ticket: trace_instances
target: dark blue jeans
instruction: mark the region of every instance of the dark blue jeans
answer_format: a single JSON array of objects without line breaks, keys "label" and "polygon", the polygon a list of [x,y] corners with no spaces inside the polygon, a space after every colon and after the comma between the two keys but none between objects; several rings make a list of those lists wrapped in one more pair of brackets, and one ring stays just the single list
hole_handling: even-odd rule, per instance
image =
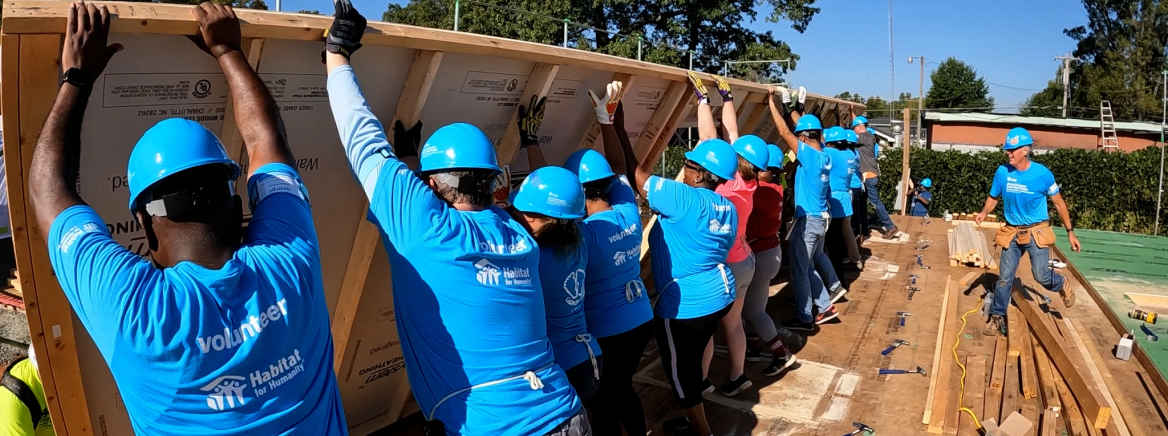
[{"label": "dark blue jeans", "polygon": [[994,292],[990,313],[996,315],[1005,315],[1011,298],[1012,285],[1016,276],[1016,272],[1023,252],[1029,254],[1033,278],[1048,291],[1060,291],[1064,284],[1064,278],[1060,275],[1054,273],[1049,265],[1049,256],[1050,248],[1039,248],[1032,238],[1030,243],[1022,246],[1018,245],[1016,240],[1011,241],[1010,246],[1002,251],[999,267],[1000,274]]},{"label": "dark blue jeans", "polygon": [[868,179],[864,181],[866,191],[867,191],[868,200],[874,207],[876,212],[877,218],[886,231],[895,227],[884,205],[878,195],[878,177]]}]

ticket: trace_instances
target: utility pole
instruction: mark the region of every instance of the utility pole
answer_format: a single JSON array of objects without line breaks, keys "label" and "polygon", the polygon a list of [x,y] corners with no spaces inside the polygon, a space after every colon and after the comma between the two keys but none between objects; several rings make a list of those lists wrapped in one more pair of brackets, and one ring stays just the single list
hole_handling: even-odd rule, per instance
[{"label": "utility pole", "polygon": [[1164,190],[1163,186],[1164,180],[1164,175],[1165,149],[1167,145],[1165,143],[1165,132],[1166,124],[1165,116],[1168,115],[1168,86],[1168,70],[1162,70],[1162,86],[1163,90],[1162,105],[1161,141],[1160,142],[1161,154],[1160,165],[1159,186],[1157,196],[1157,204],[1154,234],[1158,236],[1158,232],[1160,224],[1161,201]]},{"label": "utility pole", "polygon": [[920,77],[918,97],[918,107],[916,123],[916,140],[918,145],[923,147],[923,143],[921,139],[922,128],[923,98],[923,84],[925,61],[925,56],[908,57],[908,63],[913,63],[915,58],[920,59]]},{"label": "utility pole", "polygon": [[1069,95],[1070,62],[1080,60],[1080,59],[1072,56],[1069,52],[1067,55],[1054,57],[1057,60],[1061,60],[1063,63],[1063,85],[1064,91],[1062,113],[1063,118],[1067,118],[1067,114]]},{"label": "utility pole", "polygon": [[[888,34],[889,38],[888,42],[889,46],[890,72],[890,102],[897,98],[897,94],[895,92],[895,73],[893,27],[893,0],[889,0],[888,5]],[[894,111],[890,108],[889,113],[890,119],[894,117]]]}]

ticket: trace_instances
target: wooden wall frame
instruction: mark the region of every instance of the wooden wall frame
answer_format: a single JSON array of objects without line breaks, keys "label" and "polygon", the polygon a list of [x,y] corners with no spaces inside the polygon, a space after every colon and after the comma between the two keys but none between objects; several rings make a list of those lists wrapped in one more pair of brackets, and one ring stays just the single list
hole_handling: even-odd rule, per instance
[{"label": "wooden wall frame", "polygon": [[[37,139],[59,88],[61,40],[70,3],[55,1],[6,1],[3,5],[0,106],[3,113],[5,163],[9,181],[10,215],[17,265],[25,299],[31,336],[41,372],[50,414],[58,435],[94,435],[102,432],[94,429],[86,400],[71,308],[54,276],[44,241],[39,234],[26,191],[26,179]],[[397,102],[394,118],[384,123],[388,131],[398,119],[408,126],[419,120],[446,54],[468,55],[535,63],[519,101],[526,106],[532,95],[548,96],[554,81],[569,68],[604,71],[631,91],[635,83],[664,81],[668,84],[633,149],[648,166],[656,162],[678,127],[685,124],[696,108],[684,69],[589,52],[473,34],[370,21],[363,43],[368,46],[397,47],[416,51]],[[347,257],[340,293],[332,314],[336,371],[340,370],[378,242],[378,229],[364,219],[365,208],[351,211],[359,220],[351,252],[326,254]],[[238,9],[249,64],[258,69],[266,55],[277,56],[271,46],[279,40],[320,41],[333,20],[325,16]],[[95,2],[110,7],[112,34],[163,35],[195,35],[199,29],[187,5],[147,3]],[[735,111],[747,122],[743,134],[751,133],[763,123],[770,86],[729,78],[737,93],[745,91]],[[234,124],[234,112],[228,102],[219,133],[230,155],[243,159],[245,152],[242,139]],[[501,165],[511,163],[518,151],[518,131],[513,114],[497,149]],[[581,138],[569,138],[576,149],[596,146],[600,127],[592,115],[573,127],[582,128]],[[398,418],[409,395],[408,384],[403,382],[392,391],[390,414]],[[809,95],[808,108],[813,102],[847,103],[823,96]],[[712,88],[715,81],[707,75],[704,79]]]}]

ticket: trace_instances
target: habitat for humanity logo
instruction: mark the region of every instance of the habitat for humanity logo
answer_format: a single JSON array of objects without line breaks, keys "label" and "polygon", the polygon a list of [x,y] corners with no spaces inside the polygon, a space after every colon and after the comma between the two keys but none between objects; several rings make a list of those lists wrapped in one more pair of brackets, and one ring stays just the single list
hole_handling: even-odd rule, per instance
[{"label": "habitat for humanity logo", "polygon": [[723,235],[731,233],[731,228],[730,223],[721,224],[717,219],[710,219],[709,222],[709,229],[712,233],[717,234]]},{"label": "habitat for humanity logo", "polygon": [[241,406],[245,404],[245,399],[243,395],[243,389],[248,386],[242,382],[246,380],[244,377],[231,375],[228,375],[219,377],[200,389],[205,392],[210,392],[207,397],[206,401],[209,408],[213,410],[219,411],[231,409],[238,405]]},{"label": "habitat for humanity logo", "polygon": [[532,281],[529,268],[516,268],[500,267],[492,263],[486,259],[482,259],[474,264],[478,271],[475,278],[481,283],[485,285],[496,286],[500,284],[500,277],[502,277],[502,284],[510,286],[523,285],[530,285]]},{"label": "habitat for humanity logo", "polygon": [[257,370],[250,374],[249,378],[235,375],[222,375],[199,390],[209,392],[206,402],[209,408],[218,411],[227,410],[246,404],[246,398],[243,391],[249,386],[246,382],[250,379],[250,387],[254,390],[254,398],[262,397],[272,390],[284,384],[305,371],[304,365],[298,349],[294,349],[292,355],[287,355],[268,365],[267,369]]}]

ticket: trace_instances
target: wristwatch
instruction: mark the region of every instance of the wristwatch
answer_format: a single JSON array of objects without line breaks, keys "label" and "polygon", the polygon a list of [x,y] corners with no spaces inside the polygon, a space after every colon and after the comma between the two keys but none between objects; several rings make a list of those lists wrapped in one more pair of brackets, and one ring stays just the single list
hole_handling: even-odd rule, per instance
[{"label": "wristwatch", "polygon": [[71,84],[79,88],[85,89],[90,87],[92,84],[88,73],[76,67],[72,67],[66,71],[62,82]]},{"label": "wristwatch", "polygon": [[1067,228],[1067,230],[1066,230],[1068,234],[1073,232],[1074,230],[1073,226],[1072,228]]}]

